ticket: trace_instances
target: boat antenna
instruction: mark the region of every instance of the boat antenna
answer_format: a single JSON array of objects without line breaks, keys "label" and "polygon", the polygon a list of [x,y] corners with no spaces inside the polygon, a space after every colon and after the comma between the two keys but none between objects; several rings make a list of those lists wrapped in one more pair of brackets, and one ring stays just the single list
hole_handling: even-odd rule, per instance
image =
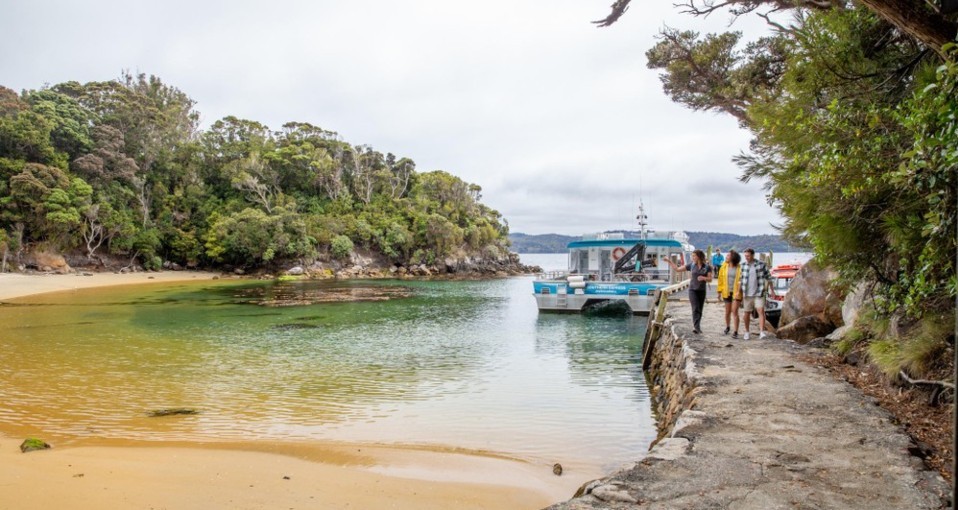
[{"label": "boat antenna", "polygon": [[640,240],[641,238],[644,242],[647,238],[647,227],[648,223],[647,220],[647,216],[644,211],[644,205],[641,199],[640,200],[638,208],[638,213],[636,218],[638,225],[640,236]]}]

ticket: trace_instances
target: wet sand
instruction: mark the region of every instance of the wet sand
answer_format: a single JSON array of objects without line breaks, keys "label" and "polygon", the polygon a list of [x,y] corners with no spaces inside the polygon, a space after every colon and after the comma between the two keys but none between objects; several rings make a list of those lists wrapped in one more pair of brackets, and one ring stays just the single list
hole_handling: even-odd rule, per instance
[{"label": "wet sand", "polygon": [[[549,495],[555,491],[526,464],[489,457],[363,446],[341,447],[356,450],[355,457],[327,447],[325,462],[283,454],[232,449],[169,446],[153,447],[126,447],[96,446],[46,450],[22,454],[19,449],[20,440],[0,438],[0,508],[29,509],[175,508],[179,509],[288,508],[360,509],[367,508],[427,509],[523,509],[541,508],[569,494]],[[424,475],[418,478],[405,478],[384,473],[393,470]]]},{"label": "wet sand", "polygon": [[[344,508],[445,509],[534,509],[568,498],[583,481],[581,477],[553,475],[550,467],[478,452],[463,452],[449,449],[309,442],[293,444],[234,443],[212,444],[160,443],[152,445],[99,443],[95,440],[53,447],[49,450],[21,454],[18,446],[24,438],[0,435],[0,508],[23,509],[177,508],[181,509]],[[0,274],[0,301],[44,293],[105,286],[212,279],[216,273],[190,272],[75,275],[34,275]]]}]

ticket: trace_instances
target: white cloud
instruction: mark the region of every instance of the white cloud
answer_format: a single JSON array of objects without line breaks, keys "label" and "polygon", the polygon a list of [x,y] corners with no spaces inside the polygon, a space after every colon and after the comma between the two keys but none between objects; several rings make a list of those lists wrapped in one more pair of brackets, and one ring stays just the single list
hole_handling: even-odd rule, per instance
[{"label": "white cloud", "polygon": [[258,120],[275,129],[290,120],[306,121],[338,132],[347,140],[415,159],[420,170],[443,169],[484,187],[484,201],[504,214],[514,231],[575,233],[629,226],[640,191],[654,226],[751,234],[771,232],[769,222],[780,222],[757,183],[742,185],[730,157],[746,147],[748,138],[730,117],[684,109],[664,96],[656,73],[647,69],[644,54],[663,25],[723,31],[726,19],[698,20],[679,15],[669,2],[638,3],[612,28],[598,29],[588,22],[606,15],[609,0],[580,1],[491,0],[480,4],[434,0],[330,2],[284,1],[143,2],[38,0],[5,6],[0,28],[5,54],[0,63],[1,84],[18,90],[71,80],[84,81],[112,79],[125,69],[155,74],[194,97],[206,124],[228,114]]}]

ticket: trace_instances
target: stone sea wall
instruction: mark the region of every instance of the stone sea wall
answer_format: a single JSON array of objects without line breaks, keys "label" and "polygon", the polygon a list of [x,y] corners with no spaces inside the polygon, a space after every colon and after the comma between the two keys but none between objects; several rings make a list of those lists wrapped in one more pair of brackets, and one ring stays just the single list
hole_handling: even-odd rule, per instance
[{"label": "stone sea wall", "polygon": [[678,333],[672,320],[667,320],[661,335],[657,341],[651,354],[651,363],[647,373],[653,399],[653,403],[658,419],[659,437],[653,447],[671,437],[677,425],[681,428],[688,420],[688,416],[683,420],[683,415],[694,409],[696,396],[703,391],[696,363],[696,353]]}]

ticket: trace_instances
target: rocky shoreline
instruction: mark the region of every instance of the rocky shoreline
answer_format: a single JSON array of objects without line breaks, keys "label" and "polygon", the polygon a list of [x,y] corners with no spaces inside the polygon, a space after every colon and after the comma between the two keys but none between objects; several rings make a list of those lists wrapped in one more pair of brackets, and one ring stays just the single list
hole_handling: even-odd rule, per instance
[{"label": "rocky shoreline", "polygon": [[551,506],[550,510],[641,508],[895,508],[928,509],[946,508],[950,503],[950,487],[937,472],[930,470],[912,452],[915,445],[886,411],[849,384],[834,379],[825,369],[803,362],[799,357],[811,348],[773,337],[762,340],[735,340],[721,334],[724,324],[719,306],[706,306],[702,335],[691,334],[689,309],[687,303],[670,303],[663,333],[655,347],[649,374],[660,426],[660,436],[643,459],[604,478],[586,483],[571,500]]},{"label": "rocky shoreline", "polygon": [[[221,271],[225,274],[270,279],[282,276],[289,276],[313,279],[358,279],[413,278],[470,279],[499,278],[541,272],[541,267],[522,264],[517,253],[489,257],[478,255],[458,254],[430,264],[406,264],[392,263],[374,252],[355,252],[347,260],[319,259],[311,261],[292,261],[252,269],[227,265],[211,268],[185,267],[170,261],[163,261],[162,269],[169,271],[187,271],[200,269],[208,271]],[[61,274],[113,272],[123,274],[127,273],[150,272],[138,264],[133,264],[128,261],[101,257],[94,263],[82,256],[65,257],[55,253],[29,253],[15,269],[21,274]]]}]

